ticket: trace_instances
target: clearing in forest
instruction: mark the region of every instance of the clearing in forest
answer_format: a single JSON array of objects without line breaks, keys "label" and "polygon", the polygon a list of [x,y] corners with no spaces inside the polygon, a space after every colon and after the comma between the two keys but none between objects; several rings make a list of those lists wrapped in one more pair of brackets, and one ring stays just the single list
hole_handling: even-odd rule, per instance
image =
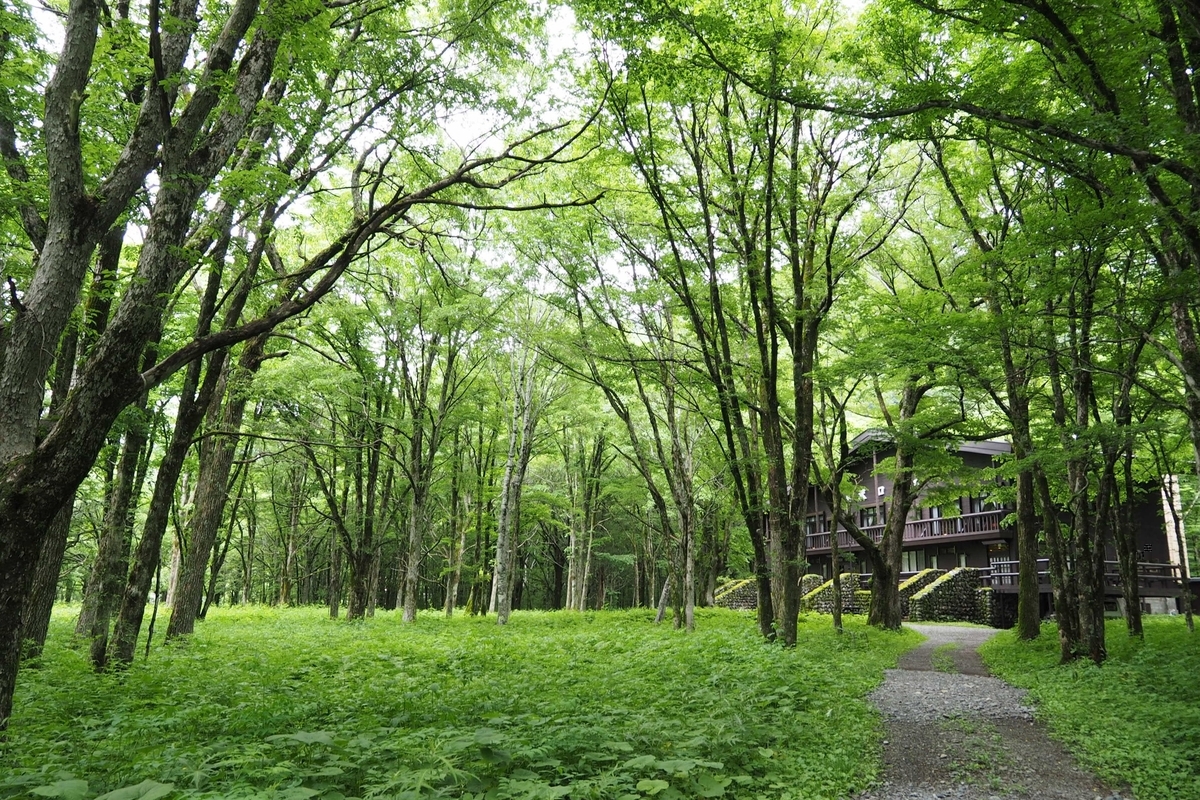
[{"label": "clearing in forest", "polygon": [[791,650],[763,643],[748,615],[718,610],[702,611],[694,635],[651,624],[652,611],[520,613],[503,629],[490,619],[422,615],[410,626],[389,612],[357,625],[328,620],[321,609],[250,608],[216,609],[188,642],[154,649],[125,674],[94,674],[84,653],[69,648],[70,610],[59,612],[41,663],[22,671],[9,742],[0,749],[0,798],[25,795],[37,786],[43,796],[91,798],[116,789],[142,784],[129,798],[148,796],[203,797],[590,798],[839,798],[861,791],[877,777],[878,718],[864,699],[901,653],[916,643],[916,633],[881,633],[851,621],[846,636],[835,637],[825,616],[802,621],[798,646]]}]

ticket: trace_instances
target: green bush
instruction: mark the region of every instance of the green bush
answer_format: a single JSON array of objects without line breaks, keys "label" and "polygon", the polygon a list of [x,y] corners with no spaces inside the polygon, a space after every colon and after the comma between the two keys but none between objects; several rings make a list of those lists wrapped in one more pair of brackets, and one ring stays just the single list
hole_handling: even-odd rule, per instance
[{"label": "green bush", "polygon": [[321,609],[214,609],[192,639],[155,650],[124,674],[94,674],[82,653],[68,648],[70,620],[57,617],[47,651],[37,668],[22,670],[9,742],[1,746],[0,797],[22,796],[35,787],[42,796],[89,797],[127,786],[121,797],[192,797],[593,798],[835,798],[867,787],[878,771],[878,719],[863,699],[901,652],[916,643],[917,635],[867,631],[859,621],[846,621],[851,637],[836,637],[827,617],[808,617],[793,650],[762,642],[748,613],[698,610],[698,631],[692,635],[650,623],[654,612],[518,613],[504,629],[489,618],[422,616],[408,627],[389,612],[357,625],[328,620]]},{"label": "green bush", "polygon": [[1146,617],[1144,642],[1127,637],[1123,620],[1111,620],[1106,630],[1109,658],[1101,668],[1086,660],[1058,666],[1059,646],[1055,625],[1045,624],[1038,640],[1020,643],[1012,631],[1002,631],[980,650],[993,673],[1019,686],[1026,687],[1037,704],[1039,714],[1062,741],[1103,780],[1115,786],[1129,784],[1139,800],[1200,800],[1200,659],[1200,634],[1189,634],[1181,617]]}]

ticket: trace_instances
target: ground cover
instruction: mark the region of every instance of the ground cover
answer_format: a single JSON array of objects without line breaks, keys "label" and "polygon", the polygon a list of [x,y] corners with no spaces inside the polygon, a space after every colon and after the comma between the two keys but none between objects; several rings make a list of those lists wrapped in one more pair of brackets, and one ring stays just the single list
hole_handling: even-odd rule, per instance
[{"label": "ground cover", "polygon": [[110,798],[169,797],[228,797],[559,798],[834,798],[862,789],[877,776],[879,724],[863,698],[919,635],[877,632],[849,618],[851,636],[835,637],[827,618],[814,615],[801,624],[800,644],[792,651],[761,642],[747,613],[703,610],[694,636],[650,624],[650,612],[520,613],[502,630],[490,619],[423,617],[406,627],[391,613],[355,626],[325,619],[319,609],[215,609],[190,642],[155,650],[125,674],[96,675],[83,654],[69,648],[70,613],[57,613],[49,645],[39,667],[22,671],[9,742],[0,746],[0,797],[27,795],[90,798],[125,787],[141,786]]},{"label": "ground cover", "polygon": [[958,671],[955,663],[954,656],[955,652],[959,649],[957,643],[951,642],[936,647],[931,654],[931,664],[934,670],[941,672],[954,673]]},{"label": "ground cover", "polygon": [[1027,688],[1054,735],[1064,741],[1086,767],[1112,786],[1130,785],[1139,800],[1200,800],[1200,655],[1200,634],[1189,634],[1181,617],[1146,617],[1144,642],[1127,637],[1123,620],[1110,621],[1106,633],[1110,659],[1100,668],[1088,661],[1058,666],[1058,633],[1053,624],[1044,625],[1039,640],[1019,643],[1011,631],[1002,632],[980,649],[993,673],[1016,685]]}]

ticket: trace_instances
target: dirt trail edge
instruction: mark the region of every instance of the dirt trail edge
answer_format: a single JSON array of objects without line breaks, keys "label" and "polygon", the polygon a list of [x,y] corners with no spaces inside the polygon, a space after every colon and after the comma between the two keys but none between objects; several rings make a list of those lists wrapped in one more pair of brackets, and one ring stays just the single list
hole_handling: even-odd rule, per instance
[{"label": "dirt trail edge", "polygon": [[990,676],[976,649],[996,632],[986,628],[919,624],[908,625],[928,638],[920,647],[902,656],[896,670],[887,670],[885,680],[870,698],[886,719],[883,784],[859,796],[856,800],[1005,800],[1009,798],[1036,798],[1040,800],[1126,800],[1080,768],[1060,744],[1050,739],[1025,700],[1025,692]]}]

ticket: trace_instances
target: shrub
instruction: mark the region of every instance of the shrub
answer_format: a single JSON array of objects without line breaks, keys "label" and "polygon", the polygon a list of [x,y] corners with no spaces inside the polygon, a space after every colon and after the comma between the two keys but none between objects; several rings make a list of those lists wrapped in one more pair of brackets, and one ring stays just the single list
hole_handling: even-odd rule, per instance
[{"label": "shrub", "polygon": [[1111,620],[1106,629],[1109,657],[1101,668],[1087,660],[1058,666],[1059,646],[1055,623],[1044,623],[1039,639],[1022,643],[1011,630],[1000,633],[980,649],[993,673],[1030,691],[1041,718],[1048,722],[1053,735],[1064,741],[1086,767],[1114,786],[1130,784],[1138,800],[1197,800],[1200,796],[1200,681],[1200,642],[1179,617],[1145,617],[1145,642],[1127,636],[1123,620]]}]

